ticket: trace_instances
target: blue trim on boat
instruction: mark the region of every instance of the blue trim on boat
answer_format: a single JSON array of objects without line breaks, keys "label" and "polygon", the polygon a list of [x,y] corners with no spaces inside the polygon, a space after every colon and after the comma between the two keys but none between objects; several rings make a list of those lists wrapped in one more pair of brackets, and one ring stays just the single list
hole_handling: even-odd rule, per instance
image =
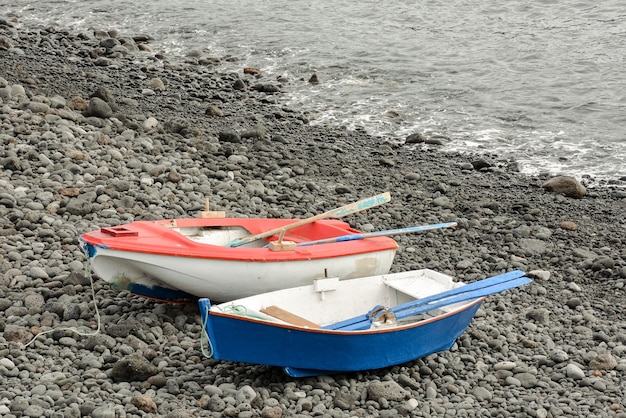
[{"label": "blue trim on boat", "polygon": [[110,247],[109,246],[101,244],[96,244],[98,245],[91,244],[85,241],[81,238],[80,237],[79,240],[81,244],[81,246],[83,250],[87,255],[89,259],[93,258],[96,254],[98,248],[108,249]]},{"label": "blue trim on boat", "polygon": [[158,286],[151,286],[151,287],[136,283],[130,283],[126,288],[121,290],[126,290],[136,295],[161,301],[180,303],[196,303],[199,298],[195,296],[180,290],[167,288]]}]

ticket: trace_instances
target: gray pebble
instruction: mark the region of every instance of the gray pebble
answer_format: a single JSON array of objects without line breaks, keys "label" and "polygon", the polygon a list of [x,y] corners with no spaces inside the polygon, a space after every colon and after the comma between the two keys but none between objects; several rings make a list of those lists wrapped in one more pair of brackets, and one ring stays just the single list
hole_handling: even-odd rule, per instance
[{"label": "gray pebble", "polygon": [[103,406],[97,407],[91,411],[91,417],[94,418],[115,418],[115,409],[109,406],[105,405]]},{"label": "gray pebble", "polygon": [[31,267],[31,268],[29,273],[32,278],[49,279],[49,277],[45,270],[43,268],[36,266]]},{"label": "gray pebble", "polygon": [[382,398],[389,400],[394,400],[396,401],[405,399],[406,393],[404,389],[394,381],[384,381],[382,382],[373,382],[368,385],[367,389],[368,397],[371,399],[376,400]]},{"label": "gray pebble", "polygon": [[580,380],[584,378],[585,377],[585,373],[581,368],[574,364],[569,363],[566,367],[565,370],[566,376],[575,380]]},{"label": "gray pebble", "polygon": [[569,356],[565,351],[561,350],[554,350],[550,355],[550,359],[557,363],[561,363],[565,362],[569,360]]},{"label": "gray pebble", "polygon": [[[538,416],[619,416],[624,389],[619,378],[626,370],[626,337],[620,329],[626,271],[622,252],[623,194],[612,188],[593,188],[586,199],[574,200],[536,187],[546,179],[523,177],[504,160],[384,144],[360,131],[351,132],[309,124],[307,115],[282,107],[279,98],[259,99],[265,89],[274,90],[273,80],[244,78],[240,75],[208,71],[201,64],[217,62],[200,51],[185,64],[138,47],[148,36],[122,37],[114,30],[75,34],[57,27],[33,30],[0,23],[1,35],[21,52],[1,54],[0,102],[0,292],[0,416],[82,417],[148,416],[137,395],[153,399],[161,417],[221,416],[262,417],[301,416]],[[78,237],[82,232],[135,220],[197,216],[209,196],[214,210],[225,210],[229,216],[308,217],[382,191],[391,190],[393,199],[387,206],[346,217],[344,221],[367,232],[459,219],[459,228],[394,237],[399,245],[392,269],[432,268],[471,282],[515,268],[527,271],[534,283],[486,299],[471,325],[451,349],[386,369],[303,379],[287,379],[278,368],[205,359],[197,344],[201,329],[195,306],[178,306],[140,299],[94,279],[95,302]],[[61,329],[65,326],[96,330],[95,301],[102,325],[98,336],[83,335]],[[42,329],[56,329],[25,348],[21,347]],[[578,226],[576,232],[559,228],[564,219]],[[82,73],[64,71],[80,61]],[[411,141],[429,141],[417,134]]]},{"label": "gray pebble", "polygon": [[472,393],[476,398],[477,400],[483,402],[481,401],[491,400],[493,396],[491,392],[485,388],[480,386],[475,388],[472,392]]},{"label": "gray pebble", "polygon": [[42,417],[44,414],[44,409],[42,406],[36,405],[31,405],[23,411],[23,416],[29,417],[36,418]]},{"label": "gray pebble", "polygon": [[537,383],[537,376],[534,374],[526,372],[521,372],[523,373],[518,373],[513,376],[516,379],[520,382],[521,386],[528,389],[531,388],[535,387]]}]

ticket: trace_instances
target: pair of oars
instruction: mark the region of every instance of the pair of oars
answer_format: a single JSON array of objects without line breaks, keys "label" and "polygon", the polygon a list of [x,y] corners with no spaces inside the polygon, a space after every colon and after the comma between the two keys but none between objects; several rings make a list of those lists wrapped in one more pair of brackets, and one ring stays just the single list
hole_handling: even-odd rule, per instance
[{"label": "pair of oars", "polygon": [[531,279],[525,276],[525,271],[515,270],[510,272],[488,278],[456,288],[410,302],[388,309],[378,305],[365,314],[329,325],[325,326],[324,329],[347,331],[367,330],[377,318],[376,312],[391,311],[397,320],[421,314],[436,309],[464,301],[481,298],[530,283]]},{"label": "pair of oars", "polygon": [[283,233],[287,230],[299,227],[319,220],[332,218],[337,219],[371,208],[384,204],[392,200],[389,191],[381,194],[355,202],[309,218],[305,219],[280,227],[257,234],[233,240],[226,244],[227,247],[238,247],[276,234]]}]

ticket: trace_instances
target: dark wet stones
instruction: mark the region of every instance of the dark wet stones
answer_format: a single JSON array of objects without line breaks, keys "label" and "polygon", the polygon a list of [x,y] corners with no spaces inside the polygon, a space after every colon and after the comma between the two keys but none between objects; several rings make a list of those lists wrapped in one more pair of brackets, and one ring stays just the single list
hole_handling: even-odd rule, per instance
[{"label": "dark wet stones", "polygon": [[492,163],[485,159],[481,158],[482,159],[473,160],[471,163],[474,169],[477,170],[487,169],[492,167],[493,165]]},{"label": "dark wet stones", "polygon": [[236,90],[243,90],[247,89],[247,84],[243,81],[244,80],[238,79],[234,81],[232,85],[232,88]]},{"label": "dark wet stones", "polygon": [[265,83],[260,83],[252,86],[252,89],[260,92],[267,93],[276,93],[280,91],[280,90],[279,86],[273,84]]}]

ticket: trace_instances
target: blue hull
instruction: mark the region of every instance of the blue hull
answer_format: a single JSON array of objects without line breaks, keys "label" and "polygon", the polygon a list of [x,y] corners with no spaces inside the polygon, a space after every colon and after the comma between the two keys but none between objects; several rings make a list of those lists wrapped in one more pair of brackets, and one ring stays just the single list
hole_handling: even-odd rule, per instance
[{"label": "blue hull", "polygon": [[117,290],[126,290],[135,295],[146,298],[171,303],[196,303],[199,298],[195,296],[180,290],[167,288],[158,286],[146,286],[136,283],[132,283],[127,286],[127,288]]},{"label": "blue hull", "polygon": [[318,329],[307,329],[271,323],[220,312],[209,312],[210,305],[208,299],[201,299],[199,303],[202,319],[211,344],[214,359],[283,367],[288,374],[294,376],[308,376],[376,369],[404,363],[437,352],[449,349],[468,327],[481,304],[480,300],[460,311],[398,328],[361,331],[337,331]]}]

